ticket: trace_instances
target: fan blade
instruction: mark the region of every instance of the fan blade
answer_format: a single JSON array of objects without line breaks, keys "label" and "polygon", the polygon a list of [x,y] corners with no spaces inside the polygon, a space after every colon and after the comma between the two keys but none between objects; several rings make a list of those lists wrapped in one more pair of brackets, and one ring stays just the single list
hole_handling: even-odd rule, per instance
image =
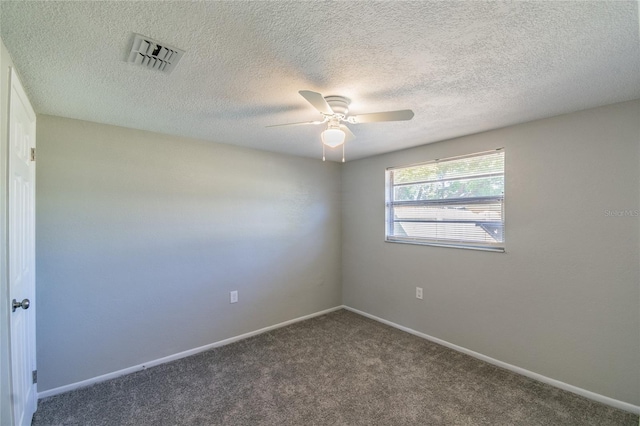
[{"label": "fan blade", "polygon": [[292,126],[303,125],[315,125],[324,123],[324,121],[308,121],[310,122],[305,122],[289,123],[285,124],[273,125],[266,126],[267,128],[274,127]]},{"label": "fan blade", "polygon": [[396,111],[392,111],[372,113],[363,114],[349,117],[349,122],[356,124],[376,122],[393,121],[400,121],[409,120],[413,118],[414,114],[412,110],[400,110]]},{"label": "fan blade", "polygon": [[356,137],[347,126],[343,125],[340,125],[340,129],[345,133],[345,143],[350,141],[356,138]]},{"label": "fan blade", "polygon": [[302,96],[316,109],[323,114],[330,115],[335,114],[329,105],[321,94],[316,92],[306,90],[302,90],[298,92]]}]

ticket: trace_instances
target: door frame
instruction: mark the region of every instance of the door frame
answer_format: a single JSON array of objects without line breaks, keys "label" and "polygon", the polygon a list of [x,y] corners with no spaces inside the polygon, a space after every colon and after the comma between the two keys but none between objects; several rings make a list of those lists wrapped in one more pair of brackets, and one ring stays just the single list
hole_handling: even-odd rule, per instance
[{"label": "door frame", "polygon": [[8,238],[7,231],[9,219],[7,201],[9,188],[7,182],[9,163],[9,100],[11,68],[11,59],[4,45],[0,41],[0,185],[0,424],[7,425],[13,425],[13,403],[11,399],[11,391],[12,385],[10,356],[11,354],[10,337],[9,308],[9,275],[7,271],[8,261]]},{"label": "door frame", "polygon": [[10,373],[11,361],[10,344],[9,297],[7,259],[8,238],[7,234],[8,220],[8,211],[7,207],[8,189],[7,179],[8,171],[8,141],[9,137],[8,116],[10,81],[11,68],[7,66],[4,45],[0,43],[0,94],[0,377],[0,424],[13,424],[13,406],[11,398],[12,378]]}]

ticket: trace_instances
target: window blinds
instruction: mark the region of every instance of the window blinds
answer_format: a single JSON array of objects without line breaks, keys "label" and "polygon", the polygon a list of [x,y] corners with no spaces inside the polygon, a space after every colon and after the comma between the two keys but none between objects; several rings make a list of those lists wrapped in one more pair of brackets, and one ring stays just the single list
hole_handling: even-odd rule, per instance
[{"label": "window blinds", "polygon": [[504,251],[504,152],[499,150],[460,157],[438,160],[423,164],[387,169],[387,218],[386,237],[387,241]]}]

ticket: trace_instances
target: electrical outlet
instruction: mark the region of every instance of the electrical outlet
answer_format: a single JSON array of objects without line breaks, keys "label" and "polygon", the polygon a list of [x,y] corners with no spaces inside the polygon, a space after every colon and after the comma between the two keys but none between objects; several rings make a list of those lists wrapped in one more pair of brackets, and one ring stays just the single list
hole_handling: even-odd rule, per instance
[{"label": "electrical outlet", "polygon": [[235,291],[231,291],[230,294],[230,303],[237,303],[238,301],[238,292],[237,290]]},{"label": "electrical outlet", "polygon": [[420,287],[416,287],[416,298],[422,300],[423,298],[423,289]]}]

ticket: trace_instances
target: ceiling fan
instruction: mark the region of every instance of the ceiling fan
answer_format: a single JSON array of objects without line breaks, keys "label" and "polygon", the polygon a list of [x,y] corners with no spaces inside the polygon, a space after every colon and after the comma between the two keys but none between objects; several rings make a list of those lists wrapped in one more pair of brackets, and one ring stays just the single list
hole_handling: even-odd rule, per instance
[{"label": "ceiling fan", "polygon": [[348,108],[351,101],[347,98],[342,96],[324,96],[319,93],[307,90],[302,90],[298,93],[303,97],[315,108],[322,114],[323,119],[321,120],[282,124],[267,126],[265,127],[273,127],[307,125],[318,125],[327,123],[327,128],[322,132],[321,137],[323,149],[323,161],[325,161],[325,145],[333,148],[342,145],[343,149],[343,155],[342,162],[345,162],[344,153],[344,144],[356,137],[344,123],[357,124],[390,121],[401,121],[413,119],[414,114],[412,110],[404,110],[370,113],[348,116]]}]

